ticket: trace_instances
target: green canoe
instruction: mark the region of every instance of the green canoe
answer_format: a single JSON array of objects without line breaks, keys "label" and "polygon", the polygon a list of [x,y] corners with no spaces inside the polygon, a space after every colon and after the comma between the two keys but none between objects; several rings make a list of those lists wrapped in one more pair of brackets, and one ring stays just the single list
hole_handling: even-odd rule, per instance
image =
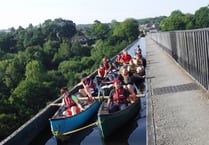
[{"label": "green canoe", "polygon": [[129,105],[126,109],[112,113],[109,113],[107,108],[106,106],[106,102],[104,101],[100,107],[97,117],[98,117],[98,127],[99,127],[102,138],[106,139],[107,138],[119,128],[122,126],[136,117],[138,112],[139,112],[140,104],[140,98],[138,98],[135,102],[135,103]]}]

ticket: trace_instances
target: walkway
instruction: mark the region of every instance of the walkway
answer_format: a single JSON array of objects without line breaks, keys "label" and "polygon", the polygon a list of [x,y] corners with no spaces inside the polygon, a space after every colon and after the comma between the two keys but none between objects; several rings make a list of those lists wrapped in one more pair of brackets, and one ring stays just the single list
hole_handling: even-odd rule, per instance
[{"label": "walkway", "polygon": [[168,54],[152,40],[148,37],[146,37],[146,44],[147,66],[148,87],[147,106],[147,144],[150,145],[209,145],[209,103],[208,94],[192,79],[190,77]]}]

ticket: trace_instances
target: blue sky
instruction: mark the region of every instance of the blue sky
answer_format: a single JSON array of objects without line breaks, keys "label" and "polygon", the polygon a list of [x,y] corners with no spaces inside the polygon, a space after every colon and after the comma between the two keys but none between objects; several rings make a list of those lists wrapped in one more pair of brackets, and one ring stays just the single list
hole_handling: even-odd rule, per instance
[{"label": "blue sky", "polygon": [[13,27],[17,28],[20,26],[26,28],[31,22],[34,26],[42,23],[46,20],[49,19],[53,20],[57,18],[61,18],[65,19],[70,20],[77,24],[86,24],[93,23],[95,19],[103,22],[101,23],[110,22],[113,20],[115,20],[119,22],[123,21],[127,18],[133,18],[138,19],[151,17],[164,16],[169,16],[173,10],[179,10],[185,13],[189,13],[194,14],[196,10],[202,7],[208,6],[209,2],[208,0],[146,0],[5,0],[1,2],[0,15],[0,29],[5,29]]}]

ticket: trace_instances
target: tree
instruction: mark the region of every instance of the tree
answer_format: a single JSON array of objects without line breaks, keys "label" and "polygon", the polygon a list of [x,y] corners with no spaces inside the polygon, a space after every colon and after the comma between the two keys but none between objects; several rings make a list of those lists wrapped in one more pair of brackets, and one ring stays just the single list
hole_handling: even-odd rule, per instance
[{"label": "tree", "polygon": [[33,37],[33,28],[32,30],[30,29],[26,29],[25,32],[24,41],[23,42],[23,46],[26,48],[30,46],[33,46],[33,42],[31,38]]},{"label": "tree", "polygon": [[73,21],[68,20],[64,20],[60,18],[56,19],[54,21],[48,20],[45,21],[42,26],[43,32],[45,36],[49,36],[46,38],[49,40],[57,40],[62,41],[62,39],[66,39],[66,38],[68,39],[74,36],[76,33],[77,32],[75,24],[74,25]]},{"label": "tree", "polygon": [[33,30],[33,35],[31,39],[32,43],[31,41],[32,45],[38,45],[43,46],[44,40],[44,36],[40,27],[37,28]]},{"label": "tree", "polygon": [[0,99],[0,103],[1,101],[2,103],[7,101],[8,97],[10,94],[10,88],[7,87],[6,80],[6,70],[7,66],[9,63],[9,61],[7,60],[3,60],[5,61],[0,61],[0,97],[1,95]]},{"label": "tree", "polygon": [[130,43],[137,39],[138,38],[138,34],[139,34],[137,30],[138,30],[138,22],[134,19],[131,18],[127,19],[123,22],[121,23],[122,27],[122,31],[124,31],[125,35],[125,36],[127,39],[129,43]]},{"label": "tree", "polygon": [[190,30],[190,29],[194,29],[195,27],[195,20],[194,15],[190,14],[186,14],[184,17],[184,20],[186,25],[185,29]]},{"label": "tree", "polygon": [[23,74],[24,67],[23,65],[19,63],[18,59],[17,58],[15,59],[10,60],[10,61],[7,66],[5,71],[4,82],[7,87],[11,89],[14,89],[18,84],[20,80],[24,77]]},{"label": "tree", "polygon": [[11,52],[9,53],[13,52],[16,52],[15,48],[16,42],[16,41],[13,34],[11,33],[1,33],[0,36],[0,50],[4,51],[5,52]]},{"label": "tree", "polygon": [[98,40],[95,45],[95,46],[91,51],[91,55],[94,60],[98,62],[99,61],[105,56],[104,41],[100,40]]},{"label": "tree", "polygon": [[[98,63],[91,57],[83,57],[81,58],[82,70],[88,70],[89,72],[90,73],[94,71],[99,65],[99,63]],[[90,66],[92,67],[89,67]]]},{"label": "tree", "polygon": [[52,61],[54,57],[55,54],[57,53],[60,46],[60,42],[59,41],[55,41],[49,40],[48,41],[44,43],[43,48],[44,54],[43,61],[43,65],[44,65],[46,69],[52,69],[57,67],[58,66],[54,63],[52,63]]},{"label": "tree", "polygon": [[[66,85],[68,81],[68,79],[65,79],[62,73],[58,70],[50,70],[47,72],[47,76],[46,80],[47,82],[51,82],[53,83],[51,87],[51,88],[55,88],[54,89],[52,89],[56,91],[54,92],[59,92],[60,88],[64,86],[66,86]],[[50,99],[53,100],[53,98]],[[53,93],[55,94],[57,93]]]},{"label": "tree", "polygon": [[185,30],[186,26],[186,24],[184,20],[184,15],[181,11],[177,10],[176,10],[172,12],[170,16],[164,19],[160,22],[160,27],[162,31],[168,31],[181,30]]},{"label": "tree", "polygon": [[197,28],[202,28],[209,27],[209,6],[205,7],[202,7],[198,10],[195,12],[195,23]]},{"label": "tree", "polygon": [[70,48],[72,53],[72,56],[80,56],[81,57],[86,56],[90,56],[90,48],[89,47],[81,46],[81,44],[77,41],[73,42],[72,43],[72,47]]},{"label": "tree", "polygon": [[74,36],[76,33],[77,32],[75,24],[73,23],[74,22],[69,20],[55,19],[55,24],[57,21],[58,27],[58,31],[56,32],[59,32],[59,36],[62,38],[68,38],[68,39]]},{"label": "tree", "polygon": [[26,33],[25,29],[19,26],[19,28],[15,31],[15,35],[14,33],[17,42],[16,43],[16,47],[18,51],[22,50],[23,52],[25,50],[23,42],[24,42],[25,36],[25,31]]},{"label": "tree", "polygon": [[62,62],[61,62],[58,68],[64,77],[68,82],[68,85],[71,86],[77,83],[77,81],[76,83],[77,79],[75,75],[73,75],[77,72],[82,72],[83,68],[83,63],[82,65],[80,61],[64,61]]},{"label": "tree", "polygon": [[126,40],[129,42],[131,42],[138,38],[138,34],[139,34],[137,30],[138,30],[138,22],[134,19],[128,18],[130,19],[127,19],[121,23],[119,24],[116,23],[112,26],[114,26],[113,29],[113,36],[115,36],[119,38],[120,38],[121,41]]},{"label": "tree", "polygon": [[25,77],[26,75],[26,80],[32,80],[43,81],[43,78],[45,78],[45,71],[43,66],[41,62],[36,60],[33,60],[26,65]]},{"label": "tree", "polygon": [[28,59],[27,62],[34,60],[38,60],[42,62],[44,58],[44,52],[41,46],[37,45],[35,45],[33,46],[27,47],[25,51],[27,58]]},{"label": "tree", "polygon": [[41,109],[45,106],[47,101],[51,100],[56,94],[52,94],[54,93],[54,90],[50,89],[51,85],[50,83],[29,79],[30,80],[25,80],[21,81],[17,88],[13,91],[9,99],[11,104],[11,105],[15,107],[14,113],[16,113],[18,117],[18,118],[22,118],[21,121],[24,122],[29,119],[34,115]]},{"label": "tree", "polygon": [[71,51],[71,43],[67,41],[64,41],[60,44],[60,48],[58,49],[57,58],[53,58],[58,60],[61,61],[68,59],[72,56],[73,56],[72,52]]},{"label": "tree", "polygon": [[19,122],[17,127],[17,123],[18,121],[15,114],[13,113],[14,114],[9,114],[1,113],[0,116],[0,123],[1,121],[0,126],[0,140],[3,139],[13,132],[19,125]]},{"label": "tree", "polygon": [[161,31],[167,31],[174,30],[174,28],[172,24],[170,19],[172,18],[169,17],[164,19],[160,22],[160,27]]},{"label": "tree", "polygon": [[91,34],[92,35],[96,37],[98,39],[102,39],[107,38],[108,34],[110,30],[110,28],[108,24],[105,24],[98,21],[95,21],[95,22],[92,27]]}]

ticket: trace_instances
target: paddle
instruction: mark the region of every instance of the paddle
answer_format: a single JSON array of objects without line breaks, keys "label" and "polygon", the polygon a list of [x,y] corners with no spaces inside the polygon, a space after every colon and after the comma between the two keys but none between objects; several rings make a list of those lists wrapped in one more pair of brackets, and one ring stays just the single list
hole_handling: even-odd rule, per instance
[{"label": "paddle", "polygon": [[[108,99],[110,97],[108,96],[96,96],[98,97],[94,97],[94,99]],[[138,94],[136,95],[137,99],[139,97],[144,97],[146,95],[144,94]],[[77,99],[82,100],[88,100],[88,97],[80,97]]]},{"label": "paddle", "polygon": [[44,144],[47,145],[58,145],[57,138],[54,136],[53,136]]}]

